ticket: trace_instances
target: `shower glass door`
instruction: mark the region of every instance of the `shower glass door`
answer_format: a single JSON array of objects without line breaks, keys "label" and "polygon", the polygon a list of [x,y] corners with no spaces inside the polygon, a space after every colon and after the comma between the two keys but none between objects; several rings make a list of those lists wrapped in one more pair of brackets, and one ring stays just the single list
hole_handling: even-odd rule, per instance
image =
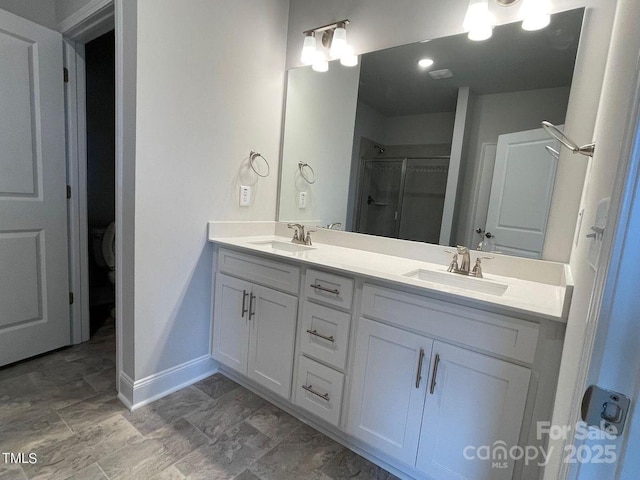
[{"label": "shower glass door", "polygon": [[430,158],[363,159],[362,163],[356,228],[356,232],[437,244],[439,240],[447,179],[449,157]]},{"label": "shower glass door", "polygon": [[399,225],[399,239],[411,240],[437,244],[439,242],[447,179],[449,158],[422,158],[420,159],[408,159],[406,164],[402,204]]},{"label": "shower glass door", "polygon": [[361,233],[397,238],[399,229],[399,213],[401,205],[403,178],[405,166],[405,159],[365,160],[362,165],[362,171],[360,187],[360,196],[356,230]]}]

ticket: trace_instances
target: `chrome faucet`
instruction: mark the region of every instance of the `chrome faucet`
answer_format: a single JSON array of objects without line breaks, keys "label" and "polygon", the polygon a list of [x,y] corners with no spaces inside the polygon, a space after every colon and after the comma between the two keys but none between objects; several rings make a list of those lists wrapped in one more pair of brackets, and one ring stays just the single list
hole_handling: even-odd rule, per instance
[{"label": "chrome faucet", "polygon": [[310,234],[316,230],[310,230],[305,233],[305,228],[303,225],[295,223],[288,224],[288,228],[294,229],[294,233],[291,242],[297,244],[308,245],[312,245],[311,235]]},{"label": "chrome faucet", "polygon": [[459,270],[460,271],[456,273],[466,274],[468,275],[470,271],[470,265],[471,261],[470,257],[470,253],[467,247],[461,246],[457,246],[457,253],[463,257],[460,263]]},{"label": "chrome faucet", "polygon": [[[463,275],[473,276],[477,278],[483,278],[481,260],[495,258],[490,256],[480,256],[476,258],[475,266],[471,270],[471,256],[468,248],[463,246],[456,246],[457,251],[455,252],[446,249],[445,252],[453,255],[447,271]],[[460,255],[462,258],[459,264],[458,261]]]},{"label": "chrome faucet", "polygon": [[331,223],[327,225],[327,229],[335,229],[335,227],[341,227],[342,225],[342,223],[338,222],[334,222],[336,223]]}]

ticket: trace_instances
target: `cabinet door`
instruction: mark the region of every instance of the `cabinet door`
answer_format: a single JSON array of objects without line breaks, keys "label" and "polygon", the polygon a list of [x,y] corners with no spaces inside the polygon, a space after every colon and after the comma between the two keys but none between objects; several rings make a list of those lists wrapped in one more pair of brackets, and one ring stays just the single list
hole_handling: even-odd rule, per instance
[{"label": "cabinet door", "polygon": [[433,347],[432,370],[429,380],[429,392],[426,398],[416,467],[435,480],[503,480],[511,479],[514,463],[507,459],[485,460],[473,459],[479,447],[488,446],[491,454],[499,452],[493,446],[506,445],[507,449],[517,444],[522,422],[530,375],[529,369],[436,341]]},{"label": "cabinet door", "polygon": [[297,298],[271,289],[254,285],[252,292],[250,323],[249,361],[248,376],[263,386],[288,399],[290,395],[294,357],[294,350],[297,308]]},{"label": "cabinet door", "polygon": [[431,339],[365,319],[360,319],[358,329],[354,361],[352,386],[349,409],[348,430],[350,434],[410,465],[414,466],[420,431],[420,424],[426,389],[430,355],[433,342]]},{"label": "cabinet door", "polygon": [[216,277],[214,319],[213,356],[224,365],[246,375],[247,367],[249,332],[249,319],[248,310],[250,293],[253,286],[248,282],[244,281],[218,273]]}]

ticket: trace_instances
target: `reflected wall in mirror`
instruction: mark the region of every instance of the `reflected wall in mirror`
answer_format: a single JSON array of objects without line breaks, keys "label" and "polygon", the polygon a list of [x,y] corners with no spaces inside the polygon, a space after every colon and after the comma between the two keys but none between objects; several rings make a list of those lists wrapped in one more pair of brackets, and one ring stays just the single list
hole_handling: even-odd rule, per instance
[{"label": "reflected wall in mirror", "polygon": [[[471,42],[464,34],[363,54],[358,67],[349,68],[332,61],[328,73],[313,72],[309,66],[289,70],[280,187],[279,221],[305,222],[324,227],[338,223],[346,230],[424,242],[477,247],[534,258],[541,258],[553,191],[563,187],[554,179],[558,158],[550,155],[545,146],[559,147],[539,128],[543,119],[559,125],[564,124],[583,16],[583,8],[553,15],[551,25],[542,31],[525,32],[518,23],[496,27],[492,38],[484,42]],[[316,175],[316,183],[310,184],[300,175],[299,162],[310,164]],[[433,60],[433,65],[422,69],[417,62],[425,57]]]}]

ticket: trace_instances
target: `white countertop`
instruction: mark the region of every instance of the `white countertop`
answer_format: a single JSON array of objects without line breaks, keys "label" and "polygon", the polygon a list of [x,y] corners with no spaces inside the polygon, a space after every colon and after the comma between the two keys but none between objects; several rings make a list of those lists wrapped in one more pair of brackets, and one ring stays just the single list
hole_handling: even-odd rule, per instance
[{"label": "white countertop", "polygon": [[438,299],[485,309],[500,313],[565,322],[573,286],[543,283],[514,277],[497,275],[484,272],[484,279],[461,277],[464,281],[479,282],[487,281],[507,285],[506,291],[501,295],[479,292],[460,287],[408,277],[404,274],[422,269],[446,275],[458,275],[447,272],[448,264],[438,264],[397,256],[314,242],[312,249],[292,252],[272,248],[264,242],[274,241],[290,243],[290,238],[270,235],[226,237],[209,237],[209,241],[220,245],[268,255],[308,265],[328,268],[374,280],[410,287]]}]

